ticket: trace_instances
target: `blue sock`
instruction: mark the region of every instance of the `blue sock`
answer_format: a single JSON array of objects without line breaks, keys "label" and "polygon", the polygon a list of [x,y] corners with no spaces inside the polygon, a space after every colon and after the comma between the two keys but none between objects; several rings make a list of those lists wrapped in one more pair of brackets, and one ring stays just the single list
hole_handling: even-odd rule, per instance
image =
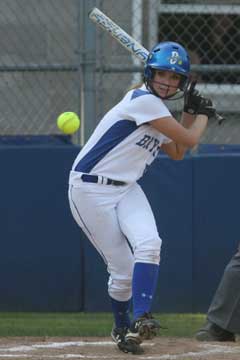
[{"label": "blue sock", "polygon": [[111,300],[112,309],[114,317],[115,322],[115,326],[118,328],[122,328],[126,327],[129,328],[130,324],[129,310],[131,302],[131,299],[127,301],[118,301],[112,298],[110,298]]},{"label": "blue sock", "polygon": [[150,311],[152,303],[152,301],[155,291],[157,283],[158,275],[159,265],[148,263],[142,263],[138,262],[140,263],[135,263],[133,275],[133,285],[132,283],[133,291],[133,320],[137,319],[145,313]]}]

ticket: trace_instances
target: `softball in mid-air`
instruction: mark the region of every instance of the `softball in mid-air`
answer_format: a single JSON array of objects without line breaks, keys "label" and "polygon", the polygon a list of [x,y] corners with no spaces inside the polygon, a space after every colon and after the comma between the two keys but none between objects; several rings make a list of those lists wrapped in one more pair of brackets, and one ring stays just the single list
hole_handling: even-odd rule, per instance
[{"label": "softball in mid-air", "polygon": [[77,114],[73,112],[65,112],[61,114],[60,114],[57,119],[57,125],[60,130],[65,134],[71,135],[72,134],[73,134],[79,129],[80,125],[80,120]]}]

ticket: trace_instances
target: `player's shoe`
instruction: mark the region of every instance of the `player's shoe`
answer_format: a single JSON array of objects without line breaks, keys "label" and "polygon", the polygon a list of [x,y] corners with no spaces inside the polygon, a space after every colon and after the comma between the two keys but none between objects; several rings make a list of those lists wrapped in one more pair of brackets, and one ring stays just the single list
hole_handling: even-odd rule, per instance
[{"label": "player's shoe", "polygon": [[236,341],[234,333],[228,331],[209,321],[207,321],[207,323],[196,333],[195,338],[199,341],[207,341],[230,342],[234,342]]},{"label": "player's shoe", "polygon": [[126,342],[127,341],[132,341],[140,345],[142,341],[151,339],[157,335],[159,328],[160,330],[160,325],[158,321],[154,319],[151,313],[145,313],[144,315],[134,321],[131,325],[125,337]]},{"label": "player's shoe", "polygon": [[126,340],[126,338],[125,338],[128,331],[128,328],[114,328],[114,326],[111,332],[111,336],[113,340],[117,345],[119,349],[125,353],[140,354],[144,353],[143,352],[143,350],[140,346],[140,344],[134,341],[130,340]]}]

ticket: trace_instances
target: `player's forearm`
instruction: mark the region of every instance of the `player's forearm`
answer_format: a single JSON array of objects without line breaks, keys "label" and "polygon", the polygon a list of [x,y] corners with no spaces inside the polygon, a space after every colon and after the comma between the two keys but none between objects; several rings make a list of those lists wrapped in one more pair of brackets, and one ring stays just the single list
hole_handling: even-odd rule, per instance
[{"label": "player's forearm", "polygon": [[[183,121],[182,125],[187,128],[191,132],[197,143],[198,143],[207,125],[208,119],[205,115],[198,115],[193,118],[192,116],[192,119],[188,118],[185,118]],[[176,146],[179,152],[184,152],[187,150],[187,146],[185,146],[181,144],[176,144]]]},{"label": "player's forearm", "polygon": [[206,128],[208,121],[208,117],[205,115],[197,115],[194,122],[193,123],[190,127],[189,130],[190,131],[192,136],[195,138],[195,143],[198,144],[202,135],[204,132]]},{"label": "player's forearm", "polygon": [[[186,128],[188,129],[193,125],[195,118],[196,120],[196,115],[192,115],[184,112],[183,111],[180,123]],[[188,147],[185,146],[181,144],[177,143],[176,144],[176,151],[178,154],[179,159],[183,159],[186,152],[188,148]]]},{"label": "player's forearm", "polygon": [[176,160],[181,160],[183,159],[186,152],[188,148],[185,146],[180,144],[176,144],[176,151],[178,155]]},{"label": "player's forearm", "polygon": [[[183,126],[189,129],[193,134],[196,139],[196,143],[195,147],[199,142],[201,137],[206,128],[208,120],[207,116],[203,115],[192,116],[192,115],[184,113],[185,114],[190,116],[183,116],[181,122]],[[185,146],[180,144],[176,144],[176,151],[178,154],[178,159],[182,160],[184,156],[186,151],[187,151],[188,147]]]},{"label": "player's forearm", "polygon": [[182,115],[180,123],[186,128],[190,128],[192,125],[196,117],[196,115],[192,115],[185,112],[183,112]]}]

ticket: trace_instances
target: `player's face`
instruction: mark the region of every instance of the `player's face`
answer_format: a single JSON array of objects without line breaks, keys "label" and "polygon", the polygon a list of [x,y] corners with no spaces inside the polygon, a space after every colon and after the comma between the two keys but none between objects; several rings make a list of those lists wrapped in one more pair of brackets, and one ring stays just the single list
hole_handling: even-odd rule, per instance
[{"label": "player's face", "polygon": [[180,75],[170,71],[165,71],[155,70],[154,76],[152,82],[152,86],[157,93],[161,98],[165,98],[174,95],[179,87],[181,77]]}]

